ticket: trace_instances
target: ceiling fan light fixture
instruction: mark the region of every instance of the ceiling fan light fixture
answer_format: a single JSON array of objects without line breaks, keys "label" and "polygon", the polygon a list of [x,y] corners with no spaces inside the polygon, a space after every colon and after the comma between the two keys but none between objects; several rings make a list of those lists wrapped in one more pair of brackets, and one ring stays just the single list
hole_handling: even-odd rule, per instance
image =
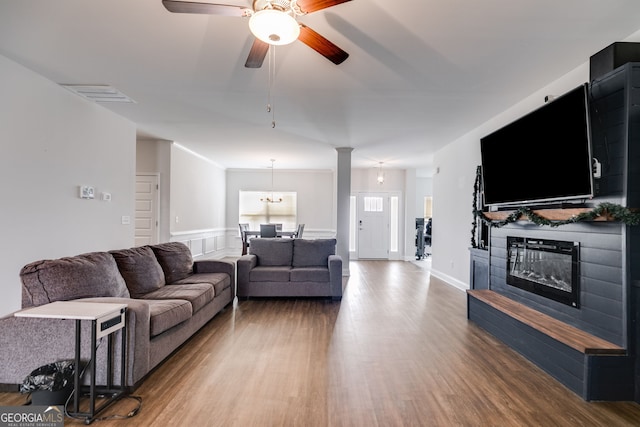
[{"label": "ceiling fan light fixture", "polygon": [[284,45],[289,44],[297,40],[300,33],[300,27],[296,19],[286,12],[274,9],[266,9],[257,12],[252,15],[249,21],[249,27],[254,36],[264,42],[273,45]]}]

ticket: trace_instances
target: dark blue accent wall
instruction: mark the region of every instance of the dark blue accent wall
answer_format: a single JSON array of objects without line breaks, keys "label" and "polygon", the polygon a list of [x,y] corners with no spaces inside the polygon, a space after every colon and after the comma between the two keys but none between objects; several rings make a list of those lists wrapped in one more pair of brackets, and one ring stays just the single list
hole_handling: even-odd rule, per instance
[{"label": "dark blue accent wall", "polygon": [[[604,223],[574,224],[555,228],[534,226],[530,223],[515,224],[491,230],[491,289],[562,321],[620,346],[626,346],[625,294],[623,285],[622,252],[622,226],[618,223]],[[575,308],[506,284],[506,276],[507,236],[524,237],[579,242],[580,308]]]}]

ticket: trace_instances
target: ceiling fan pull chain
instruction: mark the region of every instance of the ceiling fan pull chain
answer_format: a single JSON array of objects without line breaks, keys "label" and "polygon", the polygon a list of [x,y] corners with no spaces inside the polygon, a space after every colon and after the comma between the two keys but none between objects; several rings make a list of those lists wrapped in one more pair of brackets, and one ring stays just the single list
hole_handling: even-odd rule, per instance
[{"label": "ceiling fan pull chain", "polygon": [[268,86],[267,107],[267,113],[271,112],[271,97],[272,81],[271,58],[272,54],[271,54],[273,46],[269,44],[268,53]]},{"label": "ceiling fan pull chain", "polygon": [[275,118],[275,110],[272,104],[271,99],[271,95],[274,82],[275,78],[275,46],[271,45],[269,47],[269,65],[268,63],[269,82],[268,97],[267,112],[272,114],[272,121],[271,125],[274,129],[276,125]]}]

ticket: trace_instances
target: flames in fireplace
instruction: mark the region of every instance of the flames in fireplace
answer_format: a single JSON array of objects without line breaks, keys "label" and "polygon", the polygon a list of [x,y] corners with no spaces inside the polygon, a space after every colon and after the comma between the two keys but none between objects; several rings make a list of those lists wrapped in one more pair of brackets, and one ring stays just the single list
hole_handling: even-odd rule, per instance
[{"label": "flames in fireplace", "polygon": [[568,292],[571,292],[571,259],[567,260],[565,256],[552,253],[535,251],[528,250],[528,254],[526,251],[513,251],[516,258],[512,263],[514,269],[509,273],[517,277]]}]

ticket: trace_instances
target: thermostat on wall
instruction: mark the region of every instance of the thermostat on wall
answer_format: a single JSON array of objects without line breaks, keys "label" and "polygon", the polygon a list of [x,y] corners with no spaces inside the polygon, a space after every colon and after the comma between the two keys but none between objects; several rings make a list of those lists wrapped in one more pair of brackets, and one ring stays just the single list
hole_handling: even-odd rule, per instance
[{"label": "thermostat on wall", "polygon": [[95,195],[94,187],[90,186],[80,186],[79,189],[79,194],[80,198],[85,199],[92,199],[96,196]]}]

